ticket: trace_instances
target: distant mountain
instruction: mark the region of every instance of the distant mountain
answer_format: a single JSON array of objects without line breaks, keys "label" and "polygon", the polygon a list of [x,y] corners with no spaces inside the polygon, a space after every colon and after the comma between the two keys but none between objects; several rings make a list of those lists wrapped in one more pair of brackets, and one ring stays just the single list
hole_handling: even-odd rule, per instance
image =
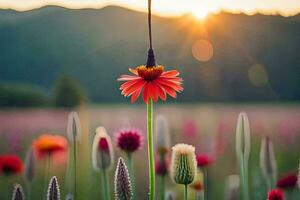
[{"label": "distant mountain", "polygon": [[[179,97],[179,101],[300,101],[300,15],[289,17],[257,15],[249,16],[242,14],[232,14],[223,12],[218,14],[209,16],[204,22],[200,22],[188,15],[178,18],[166,18],[154,16],[153,20],[154,44],[158,63],[166,65],[168,69],[175,68],[180,70],[184,79],[185,90]],[[100,9],[83,9],[75,10],[51,6],[25,12],[19,12],[11,10],[0,10],[0,82],[10,83],[21,82],[37,85],[49,93],[56,78],[61,74],[69,74],[78,80],[86,90],[92,100],[98,102],[109,102],[124,101],[120,95],[118,89],[119,83],[115,82],[119,75],[126,73],[128,68],[145,63],[148,43],[147,33],[146,14],[119,7],[110,6]],[[192,54],[192,46],[198,39],[206,39],[213,45],[214,53],[212,59],[207,62],[201,62],[195,59]],[[260,81],[262,71],[249,70],[255,64],[260,64],[265,67],[267,75],[267,84],[259,87],[254,85],[252,79]]]}]

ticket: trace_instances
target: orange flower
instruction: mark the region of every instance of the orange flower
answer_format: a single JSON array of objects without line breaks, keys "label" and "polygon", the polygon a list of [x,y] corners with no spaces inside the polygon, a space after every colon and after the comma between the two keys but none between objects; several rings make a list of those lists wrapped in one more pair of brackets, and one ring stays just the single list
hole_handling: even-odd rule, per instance
[{"label": "orange flower", "polygon": [[36,151],[39,155],[48,154],[54,153],[58,151],[62,151],[66,150],[68,145],[67,141],[64,137],[57,135],[41,135],[40,137],[33,142],[33,146]]},{"label": "orange flower", "polygon": [[178,77],[179,73],[177,70],[164,71],[164,67],[160,65],[149,67],[143,65],[138,67],[135,69],[130,69],[128,70],[135,75],[122,75],[117,81],[126,81],[121,85],[120,89],[125,97],[131,96],[131,103],[135,102],[142,92],[142,96],[145,103],[147,103],[150,98],[156,102],[159,98],[164,101],[165,101],[168,95],[176,99],[177,93],[175,92],[180,92],[183,90],[182,83],[182,78]]},{"label": "orange flower", "polygon": [[0,158],[0,173],[3,173],[8,175],[13,174],[17,174],[22,172],[24,167],[23,168],[23,164],[21,160],[18,156],[14,155],[10,155],[9,154],[5,155],[1,155]]}]

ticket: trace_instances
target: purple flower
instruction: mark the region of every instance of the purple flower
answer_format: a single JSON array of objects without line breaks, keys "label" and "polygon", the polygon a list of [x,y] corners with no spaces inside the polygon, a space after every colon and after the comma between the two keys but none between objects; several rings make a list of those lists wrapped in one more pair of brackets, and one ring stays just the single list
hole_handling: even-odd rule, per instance
[{"label": "purple flower", "polygon": [[135,152],[137,150],[141,148],[142,144],[142,136],[140,131],[136,129],[125,129],[127,130],[122,130],[117,133],[116,138],[116,142],[118,147],[122,150],[129,153]]}]

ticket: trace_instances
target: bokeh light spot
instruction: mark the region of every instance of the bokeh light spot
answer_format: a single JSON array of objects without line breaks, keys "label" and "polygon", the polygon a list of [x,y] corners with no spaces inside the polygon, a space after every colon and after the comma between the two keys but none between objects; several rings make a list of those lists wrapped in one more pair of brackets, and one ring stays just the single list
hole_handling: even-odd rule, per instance
[{"label": "bokeh light spot", "polygon": [[200,39],[202,40],[197,40],[193,45],[192,49],[192,53],[195,59],[200,60],[198,61],[206,62],[210,60],[213,56],[213,46],[208,40]]},{"label": "bokeh light spot", "polygon": [[248,76],[251,83],[252,84],[255,86],[260,87],[262,87],[268,84],[268,76],[267,71],[266,71],[264,66],[260,64],[256,64],[252,66],[251,66],[248,72]]}]

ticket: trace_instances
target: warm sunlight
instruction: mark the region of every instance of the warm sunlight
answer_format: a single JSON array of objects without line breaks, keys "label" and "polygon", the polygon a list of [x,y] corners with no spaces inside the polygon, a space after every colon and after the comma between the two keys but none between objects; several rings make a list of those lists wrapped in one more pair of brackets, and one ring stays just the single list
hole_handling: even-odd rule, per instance
[{"label": "warm sunlight", "polygon": [[201,20],[204,19],[209,15],[210,11],[206,9],[198,9],[200,8],[193,10],[192,12],[193,14],[196,18]]}]

